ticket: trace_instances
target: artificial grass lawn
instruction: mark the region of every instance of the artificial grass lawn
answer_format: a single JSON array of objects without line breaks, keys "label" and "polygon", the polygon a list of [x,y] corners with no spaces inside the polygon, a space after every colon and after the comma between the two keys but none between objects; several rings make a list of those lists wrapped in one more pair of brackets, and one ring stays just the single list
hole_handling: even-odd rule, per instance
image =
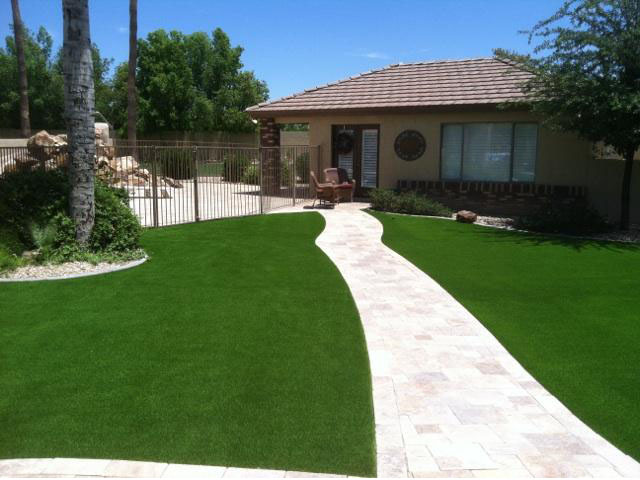
[{"label": "artificial grass lawn", "polygon": [[363,332],[352,297],[337,269],[313,243],[325,224],[320,214],[274,215],[209,222],[145,231],[143,245],[152,258],[140,267],[107,275],[62,281],[0,284],[0,458],[33,457],[89,457],[270,468],[362,475],[375,475],[374,425],[369,366]]},{"label": "artificial grass lawn", "polygon": [[640,247],[609,242],[588,241],[513,232],[437,219],[420,218],[372,212],[384,225],[383,242],[435,279],[480,320],[521,363],[531,373],[582,420],[628,454],[640,460]]}]

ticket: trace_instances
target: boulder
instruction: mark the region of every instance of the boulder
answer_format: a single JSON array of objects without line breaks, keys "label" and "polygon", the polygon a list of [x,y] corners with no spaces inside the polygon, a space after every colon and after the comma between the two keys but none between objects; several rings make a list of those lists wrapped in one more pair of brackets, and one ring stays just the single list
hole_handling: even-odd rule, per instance
[{"label": "boulder", "polygon": [[129,175],[129,176],[123,179],[123,183],[127,186],[132,186],[136,187],[143,186],[143,188],[147,184],[146,180],[142,178],[135,175]]},{"label": "boulder", "polygon": [[139,165],[133,156],[126,156],[122,157],[115,157],[109,161],[109,166],[113,171],[118,172],[133,173],[139,169]]},{"label": "boulder", "polygon": [[96,161],[96,165],[98,169],[106,168],[110,168],[109,159],[105,156],[98,156]]},{"label": "boulder", "polygon": [[136,175],[145,179],[145,180],[149,180],[150,176],[150,174],[148,170],[143,168],[139,168],[135,173]]},{"label": "boulder", "polygon": [[14,158],[14,163],[18,169],[24,169],[32,167],[41,162],[38,159],[30,155],[20,156]]},{"label": "boulder", "polygon": [[456,221],[463,223],[474,223],[477,219],[477,214],[471,211],[467,210],[461,210],[456,213]]},{"label": "boulder", "polygon": [[170,177],[163,177],[164,182],[169,186],[173,188],[181,188],[184,186],[178,181],[177,181]]},{"label": "boulder", "polygon": [[41,130],[29,138],[27,142],[27,148],[30,155],[38,160],[48,160],[61,152],[63,148],[66,148],[67,142],[58,136],[50,134],[45,130]]}]

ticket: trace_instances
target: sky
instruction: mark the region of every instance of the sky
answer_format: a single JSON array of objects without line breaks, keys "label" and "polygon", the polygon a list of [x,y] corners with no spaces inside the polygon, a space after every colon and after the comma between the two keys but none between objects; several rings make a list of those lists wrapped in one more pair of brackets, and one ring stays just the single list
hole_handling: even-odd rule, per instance
[{"label": "sky", "polygon": [[[232,44],[244,47],[242,59],[246,69],[254,71],[257,78],[266,81],[270,91],[270,98],[274,99],[394,63],[490,56],[494,48],[499,47],[526,53],[531,51],[527,36],[518,33],[531,27],[539,20],[548,17],[558,9],[563,0],[265,0],[138,0],[138,36],[143,37],[155,29],[177,30],[187,33],[198,31],[210,32],[219,26],[230,36]],[[89,0],[91,36],[103,55],[114,59],[116,64],[128,59],[128,0]],[[62,43],[62,17],[61,0],[19,0],[23,21],[33,32],[43,25],[54,38],[54,50]],[[9,0],[3,0],[4,7],[0,11],[0,31],[3,38],[11,33],[10,26],[12,19]]]}]

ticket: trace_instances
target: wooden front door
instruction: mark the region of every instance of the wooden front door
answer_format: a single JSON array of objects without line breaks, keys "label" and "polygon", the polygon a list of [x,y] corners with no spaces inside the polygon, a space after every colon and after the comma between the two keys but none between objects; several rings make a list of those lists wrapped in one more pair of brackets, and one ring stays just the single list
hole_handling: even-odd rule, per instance
[{"label": "wooden front door", "polygon": [[346,169],[349,177],[356,180],[356,195],[360,196],[367,195],[368,190],[378,187],[379,139],[379,125],[333,125],[332,130],[332,166]]}]

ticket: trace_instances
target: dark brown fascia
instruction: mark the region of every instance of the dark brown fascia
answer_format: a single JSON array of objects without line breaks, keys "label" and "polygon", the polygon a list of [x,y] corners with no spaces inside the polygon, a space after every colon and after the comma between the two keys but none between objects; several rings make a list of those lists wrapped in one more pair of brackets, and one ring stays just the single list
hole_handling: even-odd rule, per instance
[{"label": "dark brown fascia", "polygon": [[509,106],[505,104],[457,104],[455,105],[422,106],[376,107],[332,109],[309,109],[295,110],[291,109],[281,110],[244,110],[253,118],[264,118],[288,116],[322,116],[345,115],[365,115],[388,114],[435,113],[468,112],[523,111],[528,111],[528,108],[520,104]]}]

